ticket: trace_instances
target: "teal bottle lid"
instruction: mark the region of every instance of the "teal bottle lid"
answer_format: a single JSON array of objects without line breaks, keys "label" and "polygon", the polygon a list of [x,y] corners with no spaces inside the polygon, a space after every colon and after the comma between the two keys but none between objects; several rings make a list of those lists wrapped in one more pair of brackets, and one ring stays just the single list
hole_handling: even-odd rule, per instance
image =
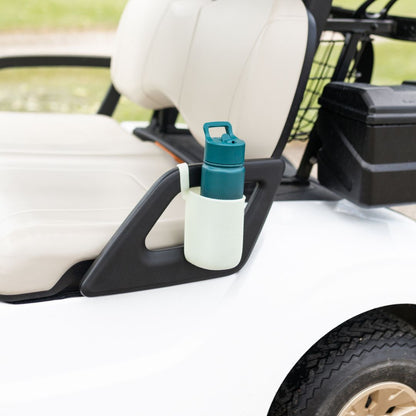
[{"label": "teal bottle lid", "polygon": [[[231,123],[223,121],[219,121],[217,122],[211,122],[205,123],[203,127],[206,139],[204,155],[204,162],[210,164],[224,166],[240,166],[244,164],[245,150],[245,142],[237,138],[233,133]],[[211,137],[209,131],[210,128],[215,128],[217,127],[224,127],[227,132],[220,137]]]}]

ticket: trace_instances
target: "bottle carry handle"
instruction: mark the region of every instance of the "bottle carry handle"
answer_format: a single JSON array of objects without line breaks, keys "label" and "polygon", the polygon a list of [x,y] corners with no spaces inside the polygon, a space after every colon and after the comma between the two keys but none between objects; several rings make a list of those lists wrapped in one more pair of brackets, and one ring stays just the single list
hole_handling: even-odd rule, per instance
[{"label": "bottle carry handle", "polygon": [[205,136],[212,139],[211,135],[210,137],[209,129],[214,128],[222,127],[225,128],[227,134],[231,137],[235,136],[234,135],[231,124],[229,122],[225,121],[217,121],[215,122],[208,122],[204,124],[203,128]]},{"label": "bottle carry handle", "polygon": [[186,163],[182,163],[177,165],[178,171],[179,169],[180,181],[180,188],[182,195],[183,198],[186,199],[186,192],[190,189],[189,168],[188,164]]}]

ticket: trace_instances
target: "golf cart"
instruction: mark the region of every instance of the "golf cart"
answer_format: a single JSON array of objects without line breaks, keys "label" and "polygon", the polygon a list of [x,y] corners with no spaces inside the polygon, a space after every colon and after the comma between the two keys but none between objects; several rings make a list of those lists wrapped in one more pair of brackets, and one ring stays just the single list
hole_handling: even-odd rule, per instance
[{"label": "golf cart", "polygon": [[[4,415],[140,414],[149,416],[302,415],[343,416],[416,414],[416,295],[412,290],[416,267],[416,222],[385,207],[416,201],[416,85],[410,81],[391,87],[371,85],[374,62],[373,35],[416,42],[416,19],[391,15],[394,0],[378,13],[369,13],[370,0],[354,11],[331,6],[331,0],[130,0],[120,21],[114,55],[110,58],[75,56],[23,56],[0,58],[0,68],[40,66],[111,66],[112,83],[97,115],[0,113],[1,147],[0,319],[3,336],[1,345],[0,408]],[[180,195],[182,178],[177,162],[187,163],[189,187],[200,187],[205,138],[202,125],[209,121],[229,120],[237,137],[246,142],[244,231],[241,259],[235,267],[215,270],[196,266],[185,259],[183,246],[185,203]],[[111,117],[122,94],[139,105],[154,110],[150,124],[127,131]],[[290,139],[310,139],[298,170],[282,154]],[[179,112],[188,127],[176,125]],[[317,163],[318,179],[310,176]]]}]

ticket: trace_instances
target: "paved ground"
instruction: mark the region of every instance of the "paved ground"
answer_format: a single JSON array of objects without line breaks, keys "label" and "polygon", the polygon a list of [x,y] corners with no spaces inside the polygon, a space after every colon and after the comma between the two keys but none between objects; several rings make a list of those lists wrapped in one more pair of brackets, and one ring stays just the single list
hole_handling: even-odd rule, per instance
[{"label": "paved ground", "polygon": [[91,32],[53,32],[37,33],[26,32],[22,33],[0,34],[0,55],[43,54],[74,54],[97,55],[111,55],[114,42],[114,31],[93,31]]},{"label": "paved ground", "polygon": [[[0,34],[0,55],[39,54],[70,54],[111,55],[114,42],[114,31],[95,31],[93,32],[82,32],[32,33]],[[304,147],[303,143],[295,142],[288,145],[285,154],[295,165],[299,163]],[[413,218],[416,220],[416,205],[408,205],[395,208],[400,212]]]}]

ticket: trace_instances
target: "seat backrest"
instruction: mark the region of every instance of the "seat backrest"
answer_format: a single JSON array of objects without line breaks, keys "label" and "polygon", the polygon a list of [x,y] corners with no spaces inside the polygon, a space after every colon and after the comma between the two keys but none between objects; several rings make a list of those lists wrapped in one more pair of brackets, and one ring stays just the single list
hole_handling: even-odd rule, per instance
[{"label": "seat backrest", "polygon": [[179,110],[193,134],[200,143],[205,144],[202,126],[205,121],[226,120],[232,123],[237,136],[247,141],[247,158],[270,157],[286,121],[296,90],[304,61],[308,34],[308,20],[306,10],[302,0],[130,0],[120,21],[112,63],[112,80],[118,91],[139,105],[152,109],[175,107]]}]

